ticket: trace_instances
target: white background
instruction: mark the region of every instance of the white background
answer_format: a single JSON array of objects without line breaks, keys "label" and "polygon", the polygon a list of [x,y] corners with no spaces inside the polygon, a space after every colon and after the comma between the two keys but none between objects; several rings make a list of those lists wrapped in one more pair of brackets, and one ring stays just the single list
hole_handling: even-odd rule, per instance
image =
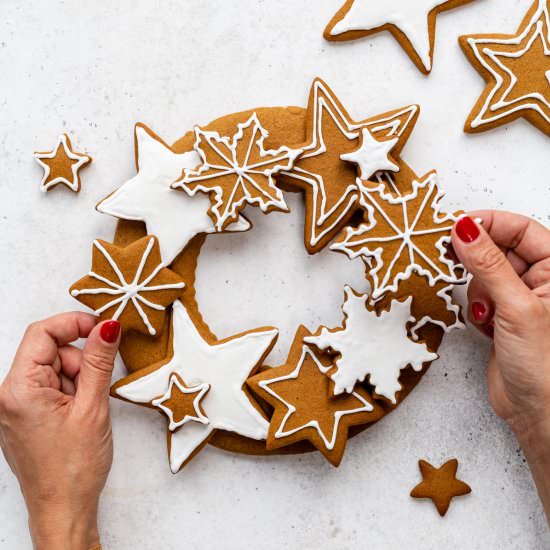
[{"label": "white background", "polygon": [[[549,139],[523,121],[476,137],[463,135],[461,126],[484,85],[458,47],[457,36],[470,32],[515,32],[531,0],[482,0],[439,17],[434,71],[428,79],[421,75],[389,34],[347,44],[329,44],[322,39],[323,28],[340,5],[340,0],[137,0],[85,1],[1,0],[0,23],[0,201],[1,375],[7,370],[25,325],[34,320],[78,306],[65,290],[89,268],[91,240],[112,237],[116,221],[93,211],[96,202],[134,174],[133,123],[143,121],[171,143],[191,128],[221,115],[257,106],[306,105],[309,84],[317,74],[327,80],[356,119],[415,102],[422,106],[422,117],[403,155],[419,174],[438,168],[450,207],[511,209],[550,223]],[[438,360],[417,389],[395,413],[349,443],[341,468],[335,470],[318,453],[294,457],[256,458],[228,454],[208,446],[178,476],[171,476],[166,459],[164,421],[158,414],[120,402],[112,402],[115,444],[115,463],[102,500],[100,523],[106,549],[320,548],[536,549],[549,547],[547,528],[526,465],[513,437],[490,410],[483,381],[488,344],[470,330],[448,336]],[[256,228],[246,236],[210,237],[199,265],[199,299],[205,316],[219,336],[265,324],[277,324],[283,333],[272,362],[283,359],[298,321],[314,329],[319,322],[338,324],[343,283],[350,282],[361,290],[361,268],[330,252],[309,260],[301,247],[301,207],[291,196],[291,216],[251,214]],[[45,196],[38,191],[41,171],[32,158],[33,151],[50,149],[60,131],[68,131],[77,149],[89,152],[96,160],[83,176],[83,190],[78,196],[59,189]],[[431,503],[409,499],[408,492],[418,481],[417,459],[425,458],[437,464],[455,456],[461,461],[459,475],[473,487],[473,494],[454,502],[446,518],[440,519]],[[0,460],[0,548],[17,550],[29,547],[24,504],[9,468]]]}]

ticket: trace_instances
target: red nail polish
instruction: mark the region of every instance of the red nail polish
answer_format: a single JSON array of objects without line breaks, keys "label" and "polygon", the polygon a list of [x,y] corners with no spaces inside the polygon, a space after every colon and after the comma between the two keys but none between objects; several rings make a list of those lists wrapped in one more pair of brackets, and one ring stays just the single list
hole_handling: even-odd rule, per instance
[{"label": "red nail polish", "polygon": [[112,344],[116,342],[120,334],[121,326],[119,322],[115,320],[111,320],[103,323],[100,329],[100,335],[103,340],[108,343]]},{"label": "red nail polish", "polygon": [[479,302],[474,302],[471,307],[472,314],[474,319],[478,322],[482,320],[485,316],[487,309],[483,303]]},{"label": "red nail polish", "polygon": [[456,224],[456,232],[458,236],[462,241],[466,243],[470,243],[474,242],[478,238],[480,234],[480,230],[478,226],[473,219],[467,216],[463,216]]}]

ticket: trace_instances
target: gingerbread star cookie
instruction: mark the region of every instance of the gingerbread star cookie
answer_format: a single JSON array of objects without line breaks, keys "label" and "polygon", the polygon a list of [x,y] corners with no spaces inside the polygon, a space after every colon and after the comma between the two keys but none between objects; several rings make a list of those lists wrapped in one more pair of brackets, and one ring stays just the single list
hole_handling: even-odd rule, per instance
[{"label": "gingerbread star cookie", "polygon": [[357,210],[360,193],[357,183],[358,172],[363,179],[368,179],[379,171],[398,171],[399,167],[393,159],[403,148],[418,118],[419,108],[413,105],[358,122],[353,120],[327,85],[320,79],[316,79],[311,87],[306,122],[306,141],[301,147],[303,151],[292,169],[283,171],[279,180],[290,186],[304,190],[306,206],[305,233],[305,246],[310,253],[319,252],[332,240]]},{"label": "gingerbread star cookie", "polygon": [[471,487],[456,477],[458,462],[455,458],[443,464],[440,468],[436,468],[424,460],[419,460],[419,468],[424,480],[411,491],[410,496],[414,498],[426,498],[431,499],[442,517],[447,513],[451,501],[454,497],[466,495],[471,492]]},{"label": "gingerbread star cookie", "polygon": [[428,75],[432,70],[437,15],[442,12],[468,3],[473,0],[347,0],[330,22],[323,33],[326,40],[333,41],[353,40],[375,34],[381,31],[389,31],[401,45],[421,72]]},{"label": "gingerbread star cookie", "polygon": [[238,213],[248,204],[258,206],[265,213],[275,210],[289,211],[281,191],[276,187],[274,177],[280,171],[292,168],[294,161],[301,151],[282,146],[276,150],[265,150],[263,141],[269,136],[255,112],[247,121],[238,124],[237,131],[232,137],[220,136],[218,132],[195,129],[195,149],[200,157],[202,164],[196,169],[185,169],[183,178],[172,185],[193,197],[199,191],[210,195],[212,205],[209,211],[216,228],[219,232],[238,219]]},{"label": "gingerbread star cookie", "polygon": [[70,291],[72,296],[92,309],[102,319],[118,319],[124,330],[134,330],[152,336],[159,335],[162,331],[167,307],[181,294],[185,284],[179,275],[164,266],[161,260],[158,240],[153,236],[146,236],[124,248],[99,240],[94,241],[92,251],[92,269],[87,275],[72,285]]},{"label": "gingerbread star cookie", "polygon": [[462,48],[470,61],[487,82],[486,88],[466,121],[465,132],[478,133],[507,124],[521,116],[550,137],[550,0],[536,0],[527,13],[516,34],[512,35],[496,34],[461,36],[459,40]]},{"label": "gingerbread star cookie", "polygon": [[276,449],[299,441],[308,440],[336,467],[340,464],[345,448],[349,427],[376,421],[382,414],[381,408],[372,401],[365,389],[358,387],[355,391],[339,396],[332,396],[331,383],[326,374],[332,367],[331,361],[308,346],[305,341],[310,334],[302,325],[297,332],[286,363],[250,378],[247,383],[251,389],[273,407],[274,411],[269,426],[267,438],[267,449]]},{"label": "gingerbread star cookie", "polygon": [[[194,151],[178,154],[159,137],[143,124],[136,124],[135,129],[135,154],[138,173],[96,206],[97,211],[120,218],[145,222],[149,234],[154,235],[159,239],[162,259],[165,264],[170,264],[187,245],[192,238],[200,233],[210,234],[216,232],[214,222],[208,214],[210,202],[207,196],[201,194],[191,197],[184,193],[171,189],[171,185],[180,177],[184,169],[192,169],[200,165],[200,156]],[[247,231],[252,226],[242,215],[226,229],[232,232]]]},{"label": "gingerbread star cookie", "polygon": [[416,320],[411,315],[412,296],[402,302],[392,302],[391,309],[378,315],[374,312],[367,309],[368,294],[356,294],[350,287],[345,287],[345,302],[342,308],[344,318],[343,327],[333,329],[321,328],[315,335],[305,337],[304,341],[322,350],[337,354],[334,368],[326,371],[334,383],[334,394],[352,393],[358,382],[368,381],[377,395],[385,398],[396,405],[396,394],[401,388],[399,377],[402,369],[410,365],[417,372],[421,370],[424,364],[437,359],[437,354],[430,352],[424,343],[415,342],[408,337],[408,324]]},{"label": "gingerbread star cookie", "polygon": [[80,175],[80,170],[92,161],[92,157],[75,152],[72,148],[71,142],[69,138],[65,133],[59,136],[56,146],[50,152],[35,152],[34,157],[37,162],[44,170],[44,174],[40,186],[41,191],[46,192],[54,188],[59,185],[63,185],[75,192],[79,192],[81,186]]},{"label": "gingerbread star cookie", "polygon": [[[279,332],[273,328],[261,328],[219,341],[208,335],[206,328],[199,320],[193,319],[187,307],[181,301],[176,301],[173,306],[169,358],[133,373],[114,384],[111,390],[111,395],[142,406],[164,408],[170,420],[168,431],[169,458],[171,471],[176,473],[197,454],[216,430],[224,430],[257,440],[264,440],[267,434],[268,423],[258,404],[253,400],[244,386],[246,379],[253,374],[273,347]],[[184,407],[178,392],[195,394],[201,399],[193,405],[194,411],[189,409],[189,400]],[[195,418],[190,422],[184,422],[186,415]],[[174,384],[179,384],[174,396]]]}]

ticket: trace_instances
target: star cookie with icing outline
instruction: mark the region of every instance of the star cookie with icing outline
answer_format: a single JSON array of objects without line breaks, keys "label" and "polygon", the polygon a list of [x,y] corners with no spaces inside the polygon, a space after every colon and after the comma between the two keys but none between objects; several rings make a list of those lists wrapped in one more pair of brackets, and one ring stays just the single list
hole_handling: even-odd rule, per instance
[{"label": "star cookie with icing outline", "polygon": [[458,459],[451,459],[439,468],[436,468],[424,460],[419,460],[419,468],[424,480],[412,489],[410,497],[422,499],[431,499],[442,517],[447,513],[450,503],[453,498],[471,493],[471,486],[456,478],[458,463]]},{"label": "star cookie with icing outline", "polygon": [[370,36],[383,31],[389,31],[399,43],[422,73],[427,75],[432,71],[437,16],[441,13],[469,3],[474,0],[347,0],[329,23],[324,32],[325,39],[331,41],[348,41]]},{"label": "star cookie with icing outline", "polygon": [[302,152],[291,170],[283,171],[279,180],[289,186],[303,190],[305,194],[306,212],[304,241],[307,251],[312,254],[319,252],[338,234],[357,210],[360,193],[357,184],[358,169],[365,180],[380,170],[400,170],[394,159],[402,150],[413,129],[419,114],[419,107],[415,105],[383,114],[358,122],[352,119],[334,93],[320,78],[313,81],[310,93],[306,118],[306,142],[301,146]]},{"label": "star cookie with icing outline", "polygon": [[146,236],[123,248],[100,240],[94,241],[92,249],[92,267],[89,273],[71,286],[69,293],[79,301],[93,310],[102,320],[109,319],[119,320],[124,330],[134,330],[150,336],[160,335],[164,326],[166,308],[180,296],[185,284],[179,275],[166,267],[161,260],[159,243],[155,236]]},{"label": "star cookie with icing outline", "polygon": [[[213,221],[208,213],[210,203],[209,198],[201,194],[194,197],[171,189],[171,184],[181,177],[183,170],[195,168],[200,165],[200,156],[194,151],[178,154],[157,135],[144,124],[137,123],[134,130],[135,154],[138,173],[96,206],[97,211],[122,219],[142,221],[146,224],[148,233],[157,237],[159,241],[163,262],[168,265],[176,258],[194,236],[201,233],[211,234],[217,231]],[[227,227],[227,232],[242,232],[250,229],[251,225],[246,218],[240,215],[236,222]]]},{"label": "star cookie with icing outline", "polygon": [[237,221],[239,212],[248,204],[258,206],[265,214],[275,210],[287,212],[288,208],[284,200],[281,190],[276,187],[274,176],[279,172],[292,168],[294,161],[301,151],[282,146],[275,150],[266,150],[263,144],[269,134],[261,124],[256,112],[246,121],[237,125],[237,131],[231,139],[214,131],[205,131],[195,127],[195,148],[202,162],[198,169],[185,169],[183,177],[171,186],[182,190],[190,196],[195,196],[196,192],[209,193],[212,204],[209,212],[219,232],[231,223]]},{"label": "star cookie with icing outline", "polygon": [[522,117],[550,137],[550,0],[536,0],[527,13],[515,35],[493,34],[461,36],[459,42],[466,56],[486,81],[486,87],[465,123],[465,131],[469,133],[478,133],[504,125]]},{"label": "star cookie with icing outline", "polygon": [[249,379],[247,383],[253,392],[270,404],[274,409],[267,437],[267,449],[277,449],[301,441],[308,440],[320,451],[331,464],[338,466],[342,459],[348,435],[348,431],[351,426],[370,423],[379,419],[382,415],[382,408],[372,401],[365,389],[358,387],[355,391],[339,396],[332,396],[331,383],[326,374],[332,367],[331,361],[317,352],[304,342],[310,333],[301,325],[298,329],[285,364],[267,370]]},{"label": "star cookie with icing outline", "polygon": [[173,304],[169,358],[142,369],[120,380],[111,387],[112,396],[146,407],[155,407],[168,392],[174,374],[189,388],[208,387],[208,391],[203,397],[201,403],[207,423],[189,422],[174,430],[168,429],[168,445],[171,472],[176,473],[196,455],[218,429],[236,433],[245,437],[263,441],[267,435],[268,422],[259,405],[255,402],[245,386],[246,379],[254,374],[272,348],[278,336],[277,328],[263,327],[221,340],[217,340],[208,334],[207,329],[199,319],[194,318],[186,306],[178,300]]},{"label": "star cookie with icing outline", "polygon": [[44,174],[40,184],[40,191],[47,192],[59,185],[63,185],[77,194],[81,189],[80,170],[84,168],[92,161],[92,157],[74,151],[68,134],[61,134],[53,150],[48,152],[35,152],[34,157],[36,161],[44,170]]}]

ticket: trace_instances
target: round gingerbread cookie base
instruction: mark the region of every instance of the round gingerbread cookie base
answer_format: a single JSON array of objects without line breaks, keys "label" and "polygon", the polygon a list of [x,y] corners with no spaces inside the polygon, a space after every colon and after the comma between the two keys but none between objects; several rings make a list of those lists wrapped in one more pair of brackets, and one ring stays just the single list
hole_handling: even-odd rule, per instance
[{"label": "round gingerbread cookie base", "polygon": [[[223,135],[232,135],[238,123],[245,121],[255,112],[269,133],[269,137],[265,142],[265,147],[275,149],[284,144],[290,147],[297,146],[305,141],[305,109],[298,107],[275,107],[257,109],[229,115],[217,119],[202,129],[216,131]],[[123,335],[120,352],[128,372],[134,372],[166,358],[168,353],[168,326],[166,326],[159,338],[152,338],[136,332],[129,332]],[[316,450],[309,442],[298,443],[273,451],[266,450],[265,442],[246,438],[236,434],[217,429],[208,443],[218,448],[235,453],[254,455],[276,455],[306,453]],[[200,309],[195,296],[195,272],[201,248],[207,236],[201,235],[194,238],[170,267],[182,277],[186,284],[182,300],[201,320]],[[384,400],[382,404],[384,416],[396,409],[414,388],[428,369],[428,365],[419,373],[410,368],[404,370],[400,378],[403,389],[397,394],[397,402],[394,406]],[[140,222],[120,220],[117,226],[114,243],[122,246],[126,246],[146,235],[145,225]],[[428,324],[420,330],[421,340],[426,342],[431,350],[438,351],[444,331],[436,325]],[[187,152],[193,148],[195,137],[193,132],[189,132],[173,145],[173,150],[178,153]],[[415,291],[415,300],[426,302],[426,311],[433,309],[429,303],[435,300],[434,292],[426,289],[427,285],[417,287],[420,294]],[[350,428],[349,436],[352,437],[367,429],[375,423]],[[406,297],[405,292],[401,298],[398,294],[391,297],[398,299]]]}]

